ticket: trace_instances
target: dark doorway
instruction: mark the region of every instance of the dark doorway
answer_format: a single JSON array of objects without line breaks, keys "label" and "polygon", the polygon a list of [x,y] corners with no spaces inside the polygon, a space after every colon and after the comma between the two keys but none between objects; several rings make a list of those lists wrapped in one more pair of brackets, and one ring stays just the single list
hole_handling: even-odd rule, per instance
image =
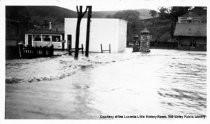
[{"label": "dark doorway", "polygon": [[64,38],[64,34],[62,34],[62,50],[66,49],[65,48],[65,43]]},{"label": "dark doorway", "polygon": [[32,35],[28,35],[28,45],[32,46]]},{"label": "dark doorway", "polygon": [[72,47],[72,35],[68,34],[70,35],[67,35],[67,39],[68,49],[71,49]]},{"label": "dark doorway", "polygon": [[67,43],[68,47],[67,45],[68,49],[69,55],[73,55],[71,54],[72,46],[72,35],[68,34],[67,37]]}]

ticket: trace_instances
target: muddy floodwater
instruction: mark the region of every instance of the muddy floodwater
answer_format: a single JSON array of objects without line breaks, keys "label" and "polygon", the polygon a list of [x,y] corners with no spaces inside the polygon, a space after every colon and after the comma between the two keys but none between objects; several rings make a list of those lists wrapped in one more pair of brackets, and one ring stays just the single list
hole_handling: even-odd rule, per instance
[{"label": "muddy floodwater", "polygon": [[84,67],[71,76],[58,80],[34,82],[30,83],[26,83],[6,84],[6,99],[5,118],[31,118],[46,119],[48,118],[61,119],[65,118],[70,119],[100,119],[100,116],[115,115],[131,116],[132,115],[156,115],[167,116],[171,114],[174,115],[189,115],[193,116],[200,115],[206,115],[207,93],[207,58],[206,52],[185,51],[171,50],[152,49],[150,53],[140,53],[130,59],[122,61],[99,65],[92,67]]}]

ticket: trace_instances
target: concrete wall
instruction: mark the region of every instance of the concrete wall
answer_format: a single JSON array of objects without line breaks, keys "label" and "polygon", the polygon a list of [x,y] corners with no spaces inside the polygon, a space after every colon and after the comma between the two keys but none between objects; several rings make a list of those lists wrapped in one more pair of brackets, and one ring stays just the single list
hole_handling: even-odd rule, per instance
[{"label": "concrete wall", "polygon": [[119,20],[119,41],[118,45],[119,43],[118,47],[119,45],[118,50],[119,52],[124,51],[126,47],[127,37],[127,22],[123,20]]},{"label": "concrete wall", "polygon": [[[101,52],[100,44],[102,44],[104,49],[108,50],[109,48],[109,44],[111,44],[111,51],[114,52],[119,52],[124,50],[126,46],[127,28],[127,22],[122,20],[116,19],[99,19],[93,18],[92,20],[91,18],[90,31],[90,44],[89,48],[90,52]],[[78,18],[65,18],[65,24],[64,28],[65,34],[65,39],[67,39],[67,35],[72,35],[72,47],[75,48],[76,29],[77,19]],[[83,44],[85,48],[86,42],[86,33],[87,23],[87,19],[82,19],[80,27],[80,45]],[[66,45],[65,48],[67,48],[67,44],[64,45]]]}]

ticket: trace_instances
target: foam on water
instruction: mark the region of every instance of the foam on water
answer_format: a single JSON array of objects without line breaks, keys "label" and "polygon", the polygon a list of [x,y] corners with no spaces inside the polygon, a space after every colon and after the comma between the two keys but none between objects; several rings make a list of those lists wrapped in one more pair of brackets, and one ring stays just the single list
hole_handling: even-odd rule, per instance
[{"label": "foam on water", "polygon": [[[20,118],[99,118],[100,115],[132,115],[136,114],[141,115],[167,115],[171,114],[176,115],[206,115],[206,103],[207,73],[206,52],[181,51],[175,50],[170,50],[152,49],[150,53],[146,54],[140,53],[121,55],[126,56],[122,61],[117,61],[114,59],[110,61],[116,61],[91,68],[87,67],[83,67],[73,75],[57,81],[47,81],[32,83],[7,84],[6,101],[6,116],[9,118],[19,117]],[[108,54],[103,57],[104,60]],[[118,57],[120,58],[118,54],[114,58]]]}]

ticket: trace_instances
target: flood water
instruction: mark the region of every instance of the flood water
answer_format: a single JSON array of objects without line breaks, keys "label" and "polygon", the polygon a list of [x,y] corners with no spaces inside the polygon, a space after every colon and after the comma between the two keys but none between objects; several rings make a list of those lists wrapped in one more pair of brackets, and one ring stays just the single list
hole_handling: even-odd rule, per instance
[{"label": "flood water", "polygon": [[57,119],[61,118],[78,119],[87,119],[89,118],[100,119],[100,115],[167,115],[171,114],[176,115],[206,115],[207,81],[207,58],[206,52],[184,51],[156,49],[152,49],[150,53],[140,53],[135,57],[128,60],[101,65],[99,65],[93,68],[83,68],[71,76],[60,80],[29,83],[7,84],[6,87],[6,118],[53,118]]}]

